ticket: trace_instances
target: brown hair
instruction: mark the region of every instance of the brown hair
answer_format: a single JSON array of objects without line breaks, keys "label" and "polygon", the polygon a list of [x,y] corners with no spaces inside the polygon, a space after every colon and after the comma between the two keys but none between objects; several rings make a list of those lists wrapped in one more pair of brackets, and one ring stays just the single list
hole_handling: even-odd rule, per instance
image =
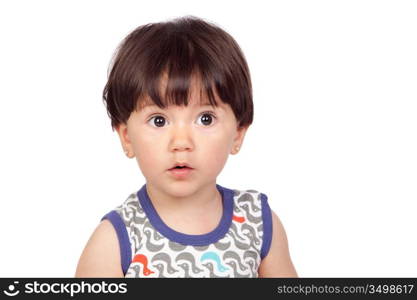
[{"label": "brown hair", "polygon": [[[190,86],[191,76],[197,75],[200,80],[204,94],[208,97],[211,105],[218,106],[213,93],[217,94],[223,102],[230,105],[238,123],[238,127],[248,127],[253,121],[252,89],[249,70],[244,56],[236,41],[226,32],[217,26],[194,16],[188,16],[161,23],[152,23],[140,26],[126,36],[117,49],[113,57],[113,63],[103,93],[103,100],[106,106],[113,130],[123,123],[127,122],[131,113],[140,106],[147,95],[159,108],[165,108],[168,104],[187,105]],[[159,95],[160,79],[165,73],[168,79],[164,98]]]}]

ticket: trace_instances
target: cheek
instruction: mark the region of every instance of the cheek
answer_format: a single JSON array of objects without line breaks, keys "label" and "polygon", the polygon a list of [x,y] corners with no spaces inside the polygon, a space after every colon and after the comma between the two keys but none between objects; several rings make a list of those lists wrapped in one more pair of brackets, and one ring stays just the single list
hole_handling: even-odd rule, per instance
[{"label": "cheek", "polygon": [[207,135],[203,137],[198,145],[200,149],[201,161],[205,166],[207,170],[211,170],[214,172],[221,170],[224,166],[227,160],[231,146],[231,140],[226,130],[221,132],[222,134],[216,133],[218,134]]},{"label": "cheek", "polygon": [[228,152],[223,150],[225,149],[220,150],[217,146],[217,149],[212,149],[212,151],[207,151],[203,161],[204,161],[205,167],[205,168],[209,174],[215,175],[219,174],[224,167],[228,157]]},{"label": "cheek", "polygon": [[157,171],[159,169],[154,166],[159,165],[159,161],[163,160],[162,146],[160,142],[161,140],[160,136],[155,136],[151,133],[141,134],[138,132],[136,132],[131,140],[136,155],[136,159],[141,170],[144,175],[151,175],[153,171]]}]

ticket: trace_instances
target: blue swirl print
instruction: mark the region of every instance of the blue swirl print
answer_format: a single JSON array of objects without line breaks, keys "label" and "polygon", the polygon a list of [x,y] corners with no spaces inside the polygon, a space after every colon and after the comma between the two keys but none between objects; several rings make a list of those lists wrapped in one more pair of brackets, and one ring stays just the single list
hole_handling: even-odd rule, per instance
[{"label": "blue swirl print", "polygon": [[216,263],[218,271],[223,272],[228,270],[230,268],[228,268],[221,264],[221,260],[218,254],[214,252],[210,251],[209,252],[205,252],[202,256],[200,260],[202,262],[206,260],[212,260]]}]

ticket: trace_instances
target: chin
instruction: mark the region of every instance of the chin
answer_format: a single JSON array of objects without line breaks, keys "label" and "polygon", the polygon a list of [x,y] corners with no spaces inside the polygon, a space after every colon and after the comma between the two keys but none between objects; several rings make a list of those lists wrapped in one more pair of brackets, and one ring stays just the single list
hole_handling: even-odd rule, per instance
[{"label": "chin", "polygon": [[166,185],[167,192],[168,192],[174,196],[178,196],[179,197],[188,195],[191,193],[196,192],[194,191],[198,188],[197,184],[186,180],[182,181],[178,180],[178,181],[171,182]]}]

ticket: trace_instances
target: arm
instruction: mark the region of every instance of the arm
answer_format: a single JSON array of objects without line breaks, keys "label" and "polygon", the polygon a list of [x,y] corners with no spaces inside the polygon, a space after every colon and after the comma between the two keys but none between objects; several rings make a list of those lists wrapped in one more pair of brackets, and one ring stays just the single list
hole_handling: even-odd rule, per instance
[{"label": "arm", "polygon": [[269,251],[267,255],[261,262],[258,272],[260,277],[297,277],[297,274],[290,257],[287,238],[284,228],[277,215],[271,210],[272,218],[272,238],[271,245]]},{"label": "arm", "polygon": [[121,266],[120,252],[117,234],[112,224],[107,220],[103,220],[97,227],[88,241],[82,253],[77,266],[75,277],[124,277]]}]

